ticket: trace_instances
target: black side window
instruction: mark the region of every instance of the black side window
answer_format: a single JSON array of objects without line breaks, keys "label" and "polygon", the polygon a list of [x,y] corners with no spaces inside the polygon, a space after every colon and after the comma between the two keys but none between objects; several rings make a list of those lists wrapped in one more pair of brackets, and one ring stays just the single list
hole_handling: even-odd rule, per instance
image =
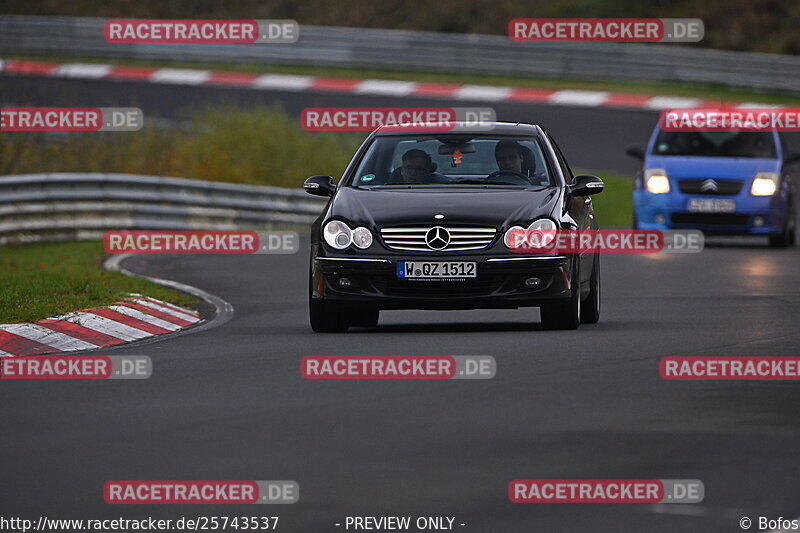
[{"label": "black side window", "polygon": [[554,139],[548,133],[548,138],[555,150],[557,159],[563,175],[568,185],[574,183],[574,176],[558,146]]}]

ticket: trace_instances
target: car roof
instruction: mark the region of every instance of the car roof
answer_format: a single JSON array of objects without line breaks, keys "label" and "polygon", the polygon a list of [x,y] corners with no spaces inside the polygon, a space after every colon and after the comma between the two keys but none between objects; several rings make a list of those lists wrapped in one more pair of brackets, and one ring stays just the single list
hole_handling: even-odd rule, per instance
[{"label": "car roof", "polygon": [[416,125],[387,125],[378,127],[373,133],[374,136],[384,136],[414,134],[480,134],[519,135],[529,136],[532,135],[539,135],[542,130],[538,124],[524,123],[494,122],[483,122],[480,127],[471,126],[468,122],[453,122],[454,128],[458,131],[443,131],[441,127],[432,126],[431,128],[426,128]]}]

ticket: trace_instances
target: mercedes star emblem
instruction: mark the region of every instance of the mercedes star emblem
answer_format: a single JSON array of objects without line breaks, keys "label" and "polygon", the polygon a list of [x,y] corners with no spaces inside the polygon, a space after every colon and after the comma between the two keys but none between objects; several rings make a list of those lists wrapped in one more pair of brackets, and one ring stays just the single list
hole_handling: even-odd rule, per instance
[{"label": "mercedes star emblem", "polygon": [[443,250],[450,242],[450,233],[444,228],[439,225],[428,230],[425,236],[425,240],[428,247],[434,250]]}]

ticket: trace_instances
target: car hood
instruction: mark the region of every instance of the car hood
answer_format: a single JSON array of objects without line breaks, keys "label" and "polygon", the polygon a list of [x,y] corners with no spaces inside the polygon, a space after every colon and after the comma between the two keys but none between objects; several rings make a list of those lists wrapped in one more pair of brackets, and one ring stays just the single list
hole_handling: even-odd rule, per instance
[{"label": "car hood", "polygon": [[[506,228],[516,224],[527,224],[536,218],[548,215],[552,212],[561,189],[554,186],[543,190],[511,190],[448,186],[447,188],[375,189],[360,189],[344,187],[338,191],[329,209],[328,218],[340,218],[352,225],[364,225],[373,230],[389,226],[413,224],[468,224],[492,226],[498,228]],[[445,215],[443,219],[434,219],[437,214]]]},{"label": "car hood", "polygon": [[683,156],[648,156],[645,168],[657,168],[666,170],[668,178],[714,178],[750,180],[759,172],[780,172],[779,162],[775,159]]}]

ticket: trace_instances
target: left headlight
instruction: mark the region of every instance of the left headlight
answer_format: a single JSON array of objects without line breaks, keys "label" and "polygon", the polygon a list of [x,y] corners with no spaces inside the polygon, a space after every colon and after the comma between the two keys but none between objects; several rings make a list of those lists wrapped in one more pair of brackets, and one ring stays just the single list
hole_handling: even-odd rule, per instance
[{"label": "left headlight", "polygon": [[771,172],[759,172],[753,181],[750,192],[754,196],[773,196],[777,190],[777,186],[779,177],[777,173]]},{"label": "left headlight", "polygon": [[557,224],[552,220],[548,218],[542,218],[534,221],[528,228],[529,232],[537,234],[539,247],[546,247],[552,243],[556,236]]},{"label": "left headlight", "polygon": [[556,237],[557,225],[552,219],[546,218],[541,218],[536,220],[525,229],[520,226],[514,226],[508,229],[504,236],[504,243],[508,249],[527,248],[544,248],[551,244]]}]

